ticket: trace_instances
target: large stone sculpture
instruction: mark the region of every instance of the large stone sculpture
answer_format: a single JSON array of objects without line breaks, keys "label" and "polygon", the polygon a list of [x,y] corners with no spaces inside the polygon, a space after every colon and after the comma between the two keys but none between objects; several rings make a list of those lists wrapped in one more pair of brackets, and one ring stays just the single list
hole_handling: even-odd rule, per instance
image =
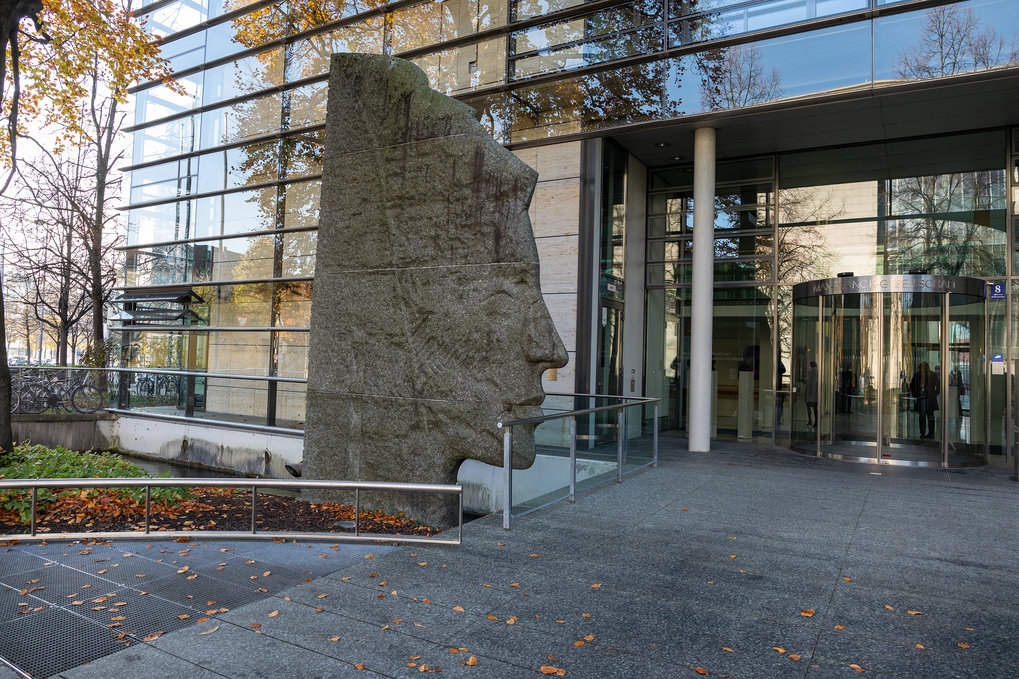
[{"label": "large stone sculpture", "polygon": [[[337,54],[332,57],[326,129],[325,156],[310,339],[304,473],[307,478],[455,483],[458,466],[467,458],[502,466],[500,420],[537,416],[544,395],[540,380],[544,370],[565,365],[567,356],[540,293],[538,259],[527,210],[538,175],[488,135],[470,107],[430,89],[423,73],[411,63],[385,56]],[[406,495],[398,499],[410,516],[433,524],[450,525],[455,509],[448,496]],[[534,460],[533,439],[526,432],[514,431],[514,468],[527,468]],[[368,503],[387,504],[381,496]]]}]

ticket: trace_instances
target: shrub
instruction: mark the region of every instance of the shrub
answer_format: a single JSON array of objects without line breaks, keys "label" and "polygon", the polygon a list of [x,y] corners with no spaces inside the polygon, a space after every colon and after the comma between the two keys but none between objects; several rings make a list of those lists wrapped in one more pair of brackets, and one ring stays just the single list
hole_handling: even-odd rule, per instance
[{"label": "shrub", "polygon": [[[53,448],[25,442],[17,444],[8,457],[6,466],[0,467],[0,478],[15,479],[71,478],[152,478],[145,470],[112,453],[81,452],[69,450],[60,446]],[[76,489],[38,489],[37,494],[37,513],[43,512],[61,497],[72,496],[88,499],[106,495],[139,503],[144,502],[144,488],[80,488]],[[0,506],[9,511],[17,512],[22,521],[29,521],[31,516],[31,492],[0,488]],[[171,506],[189,495],[183,487],[152,487],[150,494],[151,502]],[[170,478],[169,474],[165,473],[156,478]]]}]

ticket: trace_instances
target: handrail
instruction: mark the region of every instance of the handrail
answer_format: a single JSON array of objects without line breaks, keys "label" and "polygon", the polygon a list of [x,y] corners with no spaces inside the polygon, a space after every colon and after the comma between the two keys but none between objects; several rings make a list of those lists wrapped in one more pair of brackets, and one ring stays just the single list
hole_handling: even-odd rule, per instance
[{"label": "handrail", "polygon": [[580,415],[617,410],[617,461],[616,482],[622,482],[624,474],[624,438],[628,413],[627,408],[653,404],[652,461],[642,466],[658,467],[658,442],[659,438],[658,419],[660,398],[634,397],[591,394],[546,394],[546,396],[555,396],[579,398],[597,398],[612,399],[625,402],[515,420],[500,421],[496,425],[503,430],[503,530],[510,530],[512,517],[512,428],[517,425],[539,424],[550,420],[570,418],[570,459],[569,501],[574,503],[576,494],[577,450],[577,434],[576,417]]},{"label": "handrail", "polygon": [[497,427],[502,428],[523,424],[540,423],[550,420],[603,411],[615,410],[644,403],[648,404],[660,402],[660,398],[632,397],[621,397],[598,395],[572,394],[548,394],[545,396],[558,396],[588,398],[611,398],[634,401],[633,403],[615,404],[584,409],[566,411],[556,414],[551,414],[515,420],[501,421],[497,423]]},{"label": "handrail", "polygon": [[[32,501],[29,534],[0,535],[0,540],[109,539],[150,539],[153,534],[170,537],[212,537],[226,539],[289,539],[343,541],[363,541],[460,545],[462,541],[463,523],[463,490],[460,484],[426,484],[416,483],[287,479],[134,477],[125,478],[9,479],[0,478],[0,488],[30,490]],[[145,488],[145,518],[143,531],[86,532],[78,533],[37,533],[37,493],[39,488],[126,488]],[[179,487],[251,488],[251,532],[229,531],[150,531],[151,487]],[[450,494],[458,496],[458,521],[456,538],[430,537],[365,533],[360,532],[360,493],[362,491],[390,491]],[[286,531],[259,532],[256,523],[257,492],[258,488],[340,490],[354,491],[354,534]]]}]

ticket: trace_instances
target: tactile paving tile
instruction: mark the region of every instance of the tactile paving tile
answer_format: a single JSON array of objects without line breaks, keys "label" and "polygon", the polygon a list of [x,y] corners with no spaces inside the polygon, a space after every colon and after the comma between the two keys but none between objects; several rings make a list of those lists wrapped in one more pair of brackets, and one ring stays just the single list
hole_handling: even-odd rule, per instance
[{"label": "tactile paving tile", "polygon": [[119,640],[108,630],[60,608],[50,608],[37,614],[22,616],[16,620],[0,623],[0,655],[20,669],[36,677],[47,677],[125,648],[127,640]]}]

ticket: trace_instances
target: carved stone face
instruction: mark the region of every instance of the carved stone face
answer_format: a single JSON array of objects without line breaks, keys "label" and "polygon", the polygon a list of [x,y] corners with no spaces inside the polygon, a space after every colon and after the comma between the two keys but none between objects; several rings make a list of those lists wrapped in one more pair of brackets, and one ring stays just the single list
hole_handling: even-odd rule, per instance
[{"label": "carved stone face", "polygon": [[[565,366],[567,355],[541,296],[537,255],[527,209],[538,175],[495,141],[477,124],[472,108],[429,89],[418,67],[394,58],[361,55],[333,55],[310,343],[305,468],[310,478],[453,482],[460,463],[469,458],[501,466],[502,448],[498,421],[536,416],[544,396],[540,379],[546,369]],[[515,430],[514,467],[529,467],[535,454],[528,427]]]}]

